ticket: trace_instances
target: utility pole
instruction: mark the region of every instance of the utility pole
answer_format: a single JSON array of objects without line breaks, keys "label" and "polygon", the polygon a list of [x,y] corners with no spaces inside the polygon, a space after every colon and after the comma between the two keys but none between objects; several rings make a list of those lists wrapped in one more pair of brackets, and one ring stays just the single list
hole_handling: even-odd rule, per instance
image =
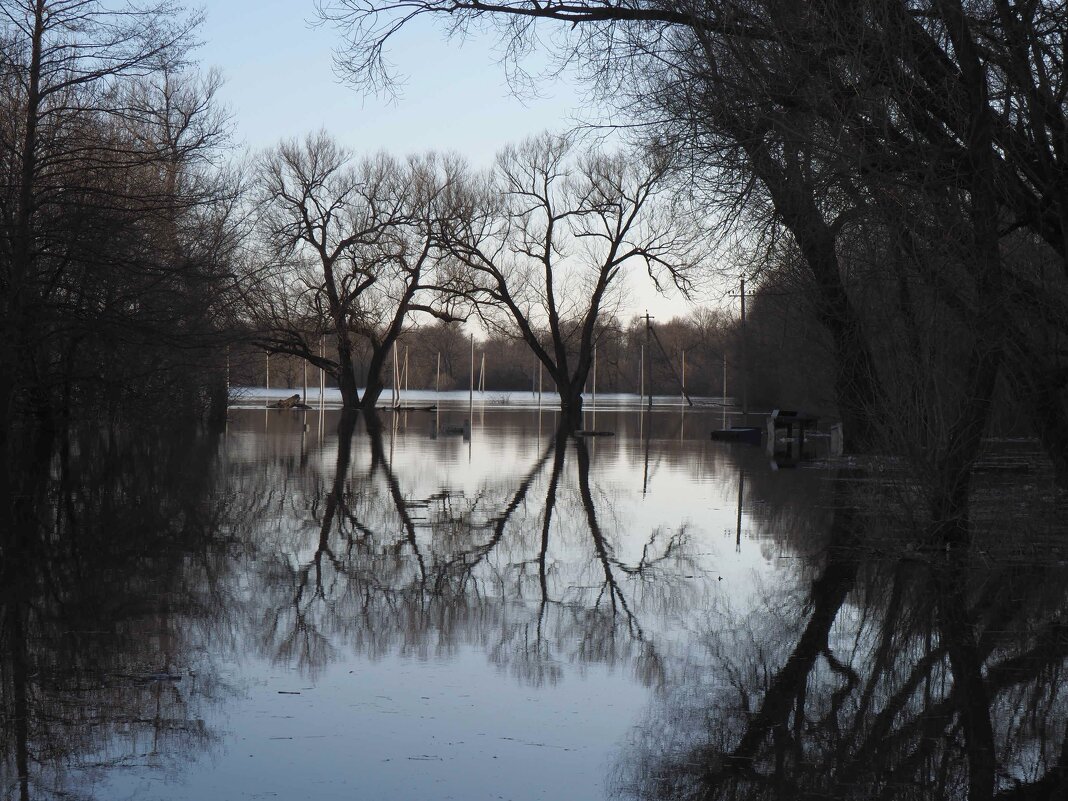
[{"label": "utility pole", "polygon": [[[650,345],[651,321],[653,318],[649,314],[647,309],[644,318],[646,324],[645,337],[645,345],[643,348],[643,375],[644,373],[644,363],[645,353],[651,353]],[[652,377],[650,369],[649,380],[648,405],[649,410],[651,413],[653,401]]]},{"label": "utility pole", "polygon": [[743,275],[740,281],[741,323],[741,351],[742,387],[743,425],[748,425],[748,401],[747,397],[748,383],[747,335],[746,324],[746,301],[745,280]]},{"label": "utility pole", "polygon": [[722,357],[722,400],[721,404],[722,416],[722,428],[726,430],[726,416],[727,384],[727,363],[725,353]]},{"label": "utility pole", "polygon": [[399,375],[397,351],[396,344],[393,348],[392,378],[391,380],[392,388],[392,406],[395,410],[399,404],[398,385],[399,379]]},{"label": "utility pole", "polygon": [[644,406],[645,390],[645,346],[643,343],[640,347],[640,369],[639,392],[639,410]]},{"label": "utility pole", "polygon": [[743,275],[740,279],[740,292],[738,296],[740,298],[741,310],[740,355],[739,359],[741,394],[743,417],[743,426],[748,425],[748,369],[747,346],[746,300],[745,279]]},{"label": "utility pole", "polygon": [[593,383],[592,402],[595,412],[596,408],[597,382],[597,357],[598,349],[597,345],[594,345],[593,362]]},{"label": "utility pole", "polygon": [[681,387],[683,399],[684,401],[686,398],[686,351],[684,348],[681,355]]}]

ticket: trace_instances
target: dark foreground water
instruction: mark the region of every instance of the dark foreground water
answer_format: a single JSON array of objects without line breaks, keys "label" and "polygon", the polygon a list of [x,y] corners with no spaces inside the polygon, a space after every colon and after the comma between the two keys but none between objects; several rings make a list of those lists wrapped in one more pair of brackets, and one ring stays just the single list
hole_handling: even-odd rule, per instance
[{"label": "dark foreground water", "polygon": [[785,470],[756,449],[710,442],[715,413],[600,411],[595,425],[616,437],[557,438],[552,411],[476,408],[469,438],[463,434],[465,408],[382,416],[380,432],[333,412],[233,411],[226,434],[153,439],[121,432],[85,431],[20,474],[21,513],[3,533],[0,594],[0,797],[7,799],[451,799],[746,798],[1041,799],[1068,790],[1067,557],[1060,499],[1025,442],[999,444],[978,473],[972,548],[950,552],[923,539],[923,483],[899,465],[816,462]]}]

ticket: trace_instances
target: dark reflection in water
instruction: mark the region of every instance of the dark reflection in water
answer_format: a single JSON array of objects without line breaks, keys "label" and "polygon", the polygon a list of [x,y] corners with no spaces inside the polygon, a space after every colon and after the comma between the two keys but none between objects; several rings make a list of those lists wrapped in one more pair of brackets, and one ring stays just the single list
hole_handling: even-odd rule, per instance
[{"label": "dark reflection in water", "polygon": [[[265,619],[261,648],[270,658],[295,663],[312,675],[334,657],[339,640],[372,659],[394,651],[425,657],[448,653],[464,643],[479,643],[494,661],[527,682],[556,682],[565,663],[626,663],[647,686],[660,683],[662,671],[655,637],[646,636],[639,607],[664,618],[694,602],[692,545],[686,530],[648,532],[633,560],[620,556],[598,518],[598,503],[610,510],[612,499],[591,487],[589,449],[585,441],[549,433],[525,456],[497,454],[503,473],[483,478],[469,490],[450,482],[448,465],[421,491],[416,481],[405,485],[394,470],[380,421],[355,418],[340,419],[336,462],[331,476],[312,475],[309,483],[289,487],[284,501],[304,531],[274,543],[260,563]],[[266,495],[278,490],[274,477],[267,474],[258,489],[244,489]],[[565,463],[574,460],[573,474],[565,476]],[[361,458],[353,459],[354,442]]]},{"label": "dark reflection in water", "polygon": [[119,766],[147,766],[180,772],[191,757],[211,746],[216,735],[204,725],[201,706],[222,695],[205,649],[206,640],[226,641],[225,581],[228,541],[223,532],[241,510],[212,499],[215,444],[211,439],[127,439],[113,432],[92,430],[71,438],[56,452],[27,450],[17,483],[13,517],[0,533],[0,707],[4,722],[0,743],[0,790],[5,798],[94,797],[92,787],[101,774]]},{"label": "dark reflection in water", "polygon": [[[819,560],[813,560],[811,585],[767,594],[764,607],[790,610],[770,627],[768,615],[724,616],[718,630],[704,634],[705,652],[655,704],[645,721],[637,727],[620,768],[617,792],[622,797],[668,799],[740,798],[1035,799],[1068,798],[1068,688],[1063,679],[1068,642],[1063,527],[1054,508],[979,520],[978,531],[984,535],[972,551],[930,547],[891,524],[880,509],[872,509],[873,477],[853,469],[839,475],[827,545]],[[985,489],[1007,506],[1018,500],[996,482]]]},{"label": "dark reflection in water", "polygon": [[1035,475],[1011,496],[995,470],[980,490],[976,543],[970,550],[935,548],[912,534],[905,515],[886,511],[901,483],[858,467],[773,471],[758,450],[719,446],[706,439],[715,422],[701,415],[599,413],[598,427],[617,431],[614,438],[586,440],[555,434],[550,413],[482,409],[466,439],[459,411],[378,418],[252,412],[234,415],[225,436],[154,437],[93,430],[25,462],[14,523],[3,530],[0,594],[0,793],[5,798],[227,798],[312,791],[316,798],[517,797],[614,795],[641,798],[1047,798],[1066,791],[1065,699],[1060,676],[1068,650],[1058,505]]}]

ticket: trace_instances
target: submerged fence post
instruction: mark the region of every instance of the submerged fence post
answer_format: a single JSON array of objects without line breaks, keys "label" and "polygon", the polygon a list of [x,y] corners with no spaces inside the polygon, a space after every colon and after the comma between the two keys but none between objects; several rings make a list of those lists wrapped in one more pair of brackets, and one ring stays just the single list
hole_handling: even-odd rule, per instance
[{"label": "submerged fence post", "polygon": [[741,317],[741,368],[743,420],[743,426],[748,425],[748,382],[747,378],[748,370],[747,343],[746,316],[746,304],[745,281],[743,276],[740,283]]},{"label": "submerged fence post", "polygon": [[399,404],[399,395],[398,391],[399,373],[397,351],[396,344],[393,347],[393,374],[391,384],[392,382],[392,406],[395,410]]},{"label": "submerged fence post", "polygon": [[639,406],[644,407],[645,387],[645,351],[644,344],[640,346],[640,373],[639,396]]},{"label": "submerged fence post", "polygon": [[686,401],[686,350],[683,348],[681,359],[681,380],[682,400]]},{"label": "submerged fence post", "polygon": [[721,404],[722,414],[722,428],[726,430],[726,419],[727,383],[727,364],[725,356],[724,354],[722,357],[722,400]]},{"label": "submerged fence post", "polygon": [[598,352],[598,348],[595,344],[594,348],[593,359],[593,380],[592,403],[595,413],[596,409],[597,387],[597,374]]}]

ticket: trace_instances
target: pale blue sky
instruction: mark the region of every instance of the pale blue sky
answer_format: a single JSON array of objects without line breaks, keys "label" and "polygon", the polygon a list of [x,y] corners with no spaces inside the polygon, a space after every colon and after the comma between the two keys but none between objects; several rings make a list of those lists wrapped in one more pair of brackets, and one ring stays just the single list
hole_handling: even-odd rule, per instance
[{"label": "pale blue sky", "polygon": [[[365,96],[339,82],[333,71],[333,50],[341,41],[340,33],[331,26],[313,27],[307,23],[314,18],[313,0],[218,0],[207,7],[207,21],[200,34],[204,44],[197,54],[203,67],[218,67],[226,82],[220,98],[233,114],[235,142],[256,151],[322,128],[358,154],[386,150],[398,155],[430,150],[459,152],[476,166],[487,166],[499,148],[545,129],[562,130],[597,113],[584,107],[581,88],[565,77],[542,88],[541,97],[518,99],[511,92],[492,37],[472,38],[463,43],[447,40],[439,29],[427,23],[404,30],[390,49],[391,61],[406,78],[399,98]],[[688,305],[680,299],[660,297],[638,268],[629,281],[627,313],[649,312],[663,319],[688,312]]]},{"label": "pale blue sky", "polygon": [[433,25],[425,24],[403,31],[392,50],[393,61],[406,79],[400,98],[366,97],[337,81],[332,68],[332,50],[342,39],[333,26],[313,28],[306,23],[315,15],[311,0],[227,0],[209,5],[199,56],[204,66],[218,66],[227,81],[222,97],[234,114],[237,139],[255,149],[275,144],[280,138],[296,136],[323,127],[358,153],[385,149],[400,154],[433,149],[458,151],[477,164],[487,164],[499,147],[545,128],[560,129],[572,125],[574,116],[582,116],[582,98],[576,86],[565,80],[553,82],[542,97],[520,101],[510,93],[503,70],[496,61],[492,39],[475,39],[461,47],[459,41],[447,41]]}]

